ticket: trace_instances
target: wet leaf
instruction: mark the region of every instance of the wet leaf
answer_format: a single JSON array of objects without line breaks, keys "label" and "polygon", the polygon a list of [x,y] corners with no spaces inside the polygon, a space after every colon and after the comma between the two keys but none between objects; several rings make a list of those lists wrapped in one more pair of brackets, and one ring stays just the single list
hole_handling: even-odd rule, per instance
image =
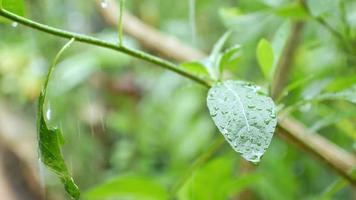
[{"label": "wet leaf", "polygon": [[72,39],[60,50],[56,56],[52,65],[49,70],[47,77],[39,98],[38,107],[37,126],[40,160],[58,176],[64,185],[65,189],[70,196],[75,199],[79,199],[80,194],[79,189],[72,178],[67,168],[61,152],[61,147],[64,143],[63,135],[60,129],[53,127],[49,127],[44,117],[44,106],[47,90],[48,83],[55,66],[61,55],[71,44],[75,40]]},{"label": "wet leaf", "polygon": [[253,84],[247,82],[231,80],[219,83],[212,87],[209,91],[207,99],[207,104],[212,118],[218,128],[225,138],[235,151],[239,152],[245,159],[251,162],[256,163],[260,161],[260,158],[268,147],[273,136],[277,122],[274,102],[273,102],[271,98],[258,93],[259,87]]}]

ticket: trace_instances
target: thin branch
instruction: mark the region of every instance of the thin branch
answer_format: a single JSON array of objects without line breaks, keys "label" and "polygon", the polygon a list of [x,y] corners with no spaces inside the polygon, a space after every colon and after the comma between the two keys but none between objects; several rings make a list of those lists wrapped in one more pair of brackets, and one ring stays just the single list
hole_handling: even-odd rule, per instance
[{"label": "thin branch", "polygon": [[138,40],[140,44],[148,49],[152,50],[165,57],[171,59],[178,61],[184,61],[195,60],[200,59],[205,57],[204,53],[193,48],[185,44],[173,37],[163,33],[151,26],[146,24],[133,15],[126,11],[120,13],[118,4],[114,1],[110,1],[111,6],[104,8],[100,6],[101,0],[96,0],[97,7],[104,19],[107,23],[114,27],[117,27],[119,15],[122,14],[123,18],[122,24],[124,32]]},{"label": "thin branch", "polygon": [[302,149],[311,154],[315,156],[335,170],[346,179],[356,187],[356,179],[349,173],[356,165],[356,159],[355,157],[336,145],[330,142],[318,134],[310,131],[304,125],[297,121],[291,118],[284,117],[279,117],[278,124],[278,128],[277,132],[280,137]]},{"label": "thin branch", "polygon": [[288,39],[282,55],[280,59],[276,68],[276,71],[273,80],[272,87],[271,92],[272,90],[272,98],[277,99],[284,87],[289,77],[290,71],[292,70],[292,66],[295,55],[295,53],[299,44],[303,27],[303,22],[295,22],[294,24],[293,22],[291,33]]},{"label": "thin branch", "polygon": [[10,12],[0,8],[0,14],[1,16],[37,30],[51,34],[60,37],[69,39],[74,38],[76,41],[97,46],[102,47],[124,53],[131,56],[138,58],[157,65],[161,67],[174,72],[190,79],[207,87],[211,84],[205,80],[190,73],[180,68],[175,64],[168,61],[160,58],[141,51],[136,50],[120,45],[120,46],[92,37],[59,29],[33,21]]}]

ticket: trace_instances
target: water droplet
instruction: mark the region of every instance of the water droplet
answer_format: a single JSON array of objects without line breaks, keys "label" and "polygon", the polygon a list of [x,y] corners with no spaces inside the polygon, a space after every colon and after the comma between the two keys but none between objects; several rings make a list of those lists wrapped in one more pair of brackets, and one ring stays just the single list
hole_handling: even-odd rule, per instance
[{"label": "water droplet", "polygon": [[11,25],[12,27],[16,28],[18,25],[18,23],[16,22],[12,22]]},{"label": "water droplet", "polygon": [[263,121],[265,122],[264,123],[267,125],[271,122],[269,121],[271,120],[267,119]]},{"label": "water droplet", "polygon": [[47,109],[46,114],[47,121],[48,120],[52,119],[51,118],[51,109]]},{"label": "water droplet", "polygon": [[253,105],[248,105],[248,108],[253,109],[251,108],[255,108],[255,106]]},{"label": "water droplet", "polygon": [[107,8],[108,4],[108,1],[106,0],[101,0],[101,7],[103,8]]}]

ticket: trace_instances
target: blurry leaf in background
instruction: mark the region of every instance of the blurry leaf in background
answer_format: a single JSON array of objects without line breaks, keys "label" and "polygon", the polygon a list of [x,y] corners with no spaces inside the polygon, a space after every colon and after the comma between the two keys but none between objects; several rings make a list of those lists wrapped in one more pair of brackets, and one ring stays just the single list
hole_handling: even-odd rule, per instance
[{"label": "blurry leaf in background", "polygon": [[[24,1],[22,0],[0,0],[0,4],[2,1],[2,7],[6,10],[21,16],[24,16]],[[2,17],[0,17],[0,23],[3,22],[9,23],[8,22],[10,21]],[[16,24],[18,23],[14,22],[12,22]]]},{"label": "blurry leaf in background", "polygon": [[58,52],[50,68],[47,76],[41,93],[39,97],[38,104],[37,128],[38,134],[38,146],[39,150],[40,160],[55,173],[60,179],[64,185],[65,189],[70,196],[75,199],[79,199],[80,193],[79,189],[75,183],[69,172],[67,168],[61,152],[61,147],[64,143],[64,139],[61,130],[57,128],[48,127],[47,123],[44,116],[44,105],[47,92],[47,87],[53,71],[62,53],[75,41],[72,39]]},{"label": "blurry leaf in background", "polygon": [[88,190],[84,195],[85,199],[90,200],[119,200],[123,199],[138,200],[164,200],[168,199],[168,195],[166,190],[159,184],[154,181],[151,177],[135,176],[119,176],[121,177],[114,178],[95,187]]},{"label": "blurry leaf in background", "polygon": [[278,7],[274,9],[274,13],[278,16],[283,17],[290,19],[299,20],[305,20],[309,18],[309,15],[301,5],[300,3],[292,3],[287,5],[279,7]]},{"label": "blurry leaf in background", "polygon": [[316,100],[343,100],[351,102],[356,104],[356,84],[351,87],[338,92],[332,93],[324,93],[316,97]]},{"label": "blurry leaf in background", "polygon": [[233,81],[229,80],[215,85],[209,91],[207,99],[207,104],[212,118],[217,127],[234,150],[238,152],[247,160],[254,163],[259,162],[261,157],[271,142],[277,122],[274,103],[272,99],[258,93],[259,87],[251,83],[239,81]]},{"label": "blurry leaf in background", "polygon": [[201,200],[219,200],[228,199],[237,194],[247,187],[252,185],[261,179],[261,175],[256,173],[244,175],[236,177],[234,175],[235,168],[234,161],[231,157],[225,155],[210,161],[202,167],[196,171],[186,183],[183,187],[178,194],[180,200],[190,200],[194,199]]},{"label": "blurry leaf in background", "polygon": [[25,15],[24,14],[24,1],[22,0],[2,0],[2,7],[6,10],[21,16]]},{"label": "blurry leaf in background", "polygon": [[326,87],[326,91],[331,92],[336,92],[347,88],[351,86],[356,83],[356,75],[349,75],[345,76],[339,77],[335,79]]},{"label": "blurry leaf in background", "polygon": [[258,44],[256,52],[258,62],[262,72],[267,80],[271,80],[272,72],[272,68],[274,61],[274,54],[272,46],[270,42],[265,39],[261,39]]},{"label": "blurry leaf in background", "polygon": [[331,9],[338,8],[338,2],[340,1],[334,0],[308,0],[310,1],[306,1],[307,5],[310,10],[311,14],[315,17],[318,17],[331,10]]}]

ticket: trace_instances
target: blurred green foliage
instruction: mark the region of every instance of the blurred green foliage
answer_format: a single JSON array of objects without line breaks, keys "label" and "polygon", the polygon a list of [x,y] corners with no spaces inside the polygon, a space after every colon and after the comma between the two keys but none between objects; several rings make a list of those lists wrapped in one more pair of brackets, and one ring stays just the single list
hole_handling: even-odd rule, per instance
[{"label": "blurred green foliage", "polygon": [[[90,46],[75,43],[58,65],[49,86],[48,101],[44,109],[52,109],[50,124],[60,124],[66,142],[63,148],[64,157],[71,173],[84,193],[84,199],[166,199],[170,189],[190,168],[195,159],[208,150],[212,143],[221,136],[215,128],[206,108],[206,89],[171,73],[124,55]],[[290,23],[301,19],[304,24],[301,41],[297,49],[288,86],[278,103],[287,107],[298,105],[292,114],[311,128],[348,151],[355,151],[356,117],[356,107],[352,103],[333,98],[317,103],[297,103],[332,93],[340,94],[356,83],[356,50],[356,2],[351,0],[322,1],[309,0],[307,4],[312,16],[308,15],[303,7],[295,1],[279,0],[232,0],[228,1],[208,0],[196,0],[197,48],[210,52],[214,44],[228,29],[232,31],[231,36],[227,41],[226,49],[240,44],[238,62],[232,62],[224,69],[223,78],[250,80],[264,86],[269,84],[259,66],[256,51],[271,51],[258,49],[258,44],[263,37],[270,42],[273,49],[274,62],[267,55],[268,63],[263,69],[275,67],[290,31]],[[325,189],[340,177],[327,167],[276,137],[259,165],[245,173],[241,158],[225,143],[209,160],[192,173],[178,193],[178,199],[232,199],[248,188],[256,199],[317,199]],[[20,25],[14,26],[4,23],[0,27],[0,88],[1,102],[6,101],[16,110],[20,110],[28,121],[35,122],[36,99],[39,95],[49,64],[64,40],[31,30]],[[88,34],[110,41],[117,41],[117,28],[108,26],[100,15],[94,2],[85,1],[31,0],[25,2],[25,16],[38,21],[68,30]],[[160,0],[126,0],[127,9],[147,23],[188,43],[192,43],[192,34],[190,27],[188,1]],[[60,196],[64,194],[62,187],[51,173],[46,173],[45,181],[49,195]],[[333,195],[333,199],[352,199],[352,188],[348,185]],[[124,43],[132,47],[142,48],[131,36],[124,35]],[[330,30],[318,22],[317,18],[321,18],[341,34],[336,38]],[[354,100],[354,92],[349,96]]]}]

